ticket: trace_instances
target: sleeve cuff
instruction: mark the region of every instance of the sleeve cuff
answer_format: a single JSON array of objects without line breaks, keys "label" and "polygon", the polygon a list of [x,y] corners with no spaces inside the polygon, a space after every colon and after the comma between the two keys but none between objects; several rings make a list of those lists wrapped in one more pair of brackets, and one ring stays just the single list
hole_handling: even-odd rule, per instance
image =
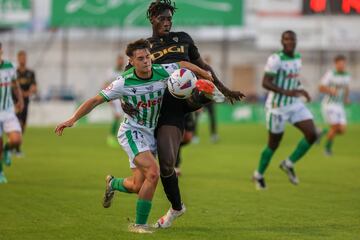
[{"label": "sleeve cuff", "polygon": [[272,72],[265,72],[265,75],[272,76],[276,76],[276,73]]},{"label": "sleeve cuff", "polygon": [[111,100],[102,92],[101,92],[98,94],[102,97],[103,97],[104,100],[108,102]]}]

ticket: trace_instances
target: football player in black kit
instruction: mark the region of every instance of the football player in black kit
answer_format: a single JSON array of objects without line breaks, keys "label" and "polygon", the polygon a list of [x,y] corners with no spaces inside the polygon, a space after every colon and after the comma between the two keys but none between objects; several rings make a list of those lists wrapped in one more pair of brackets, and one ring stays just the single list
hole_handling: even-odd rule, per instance
[{"label": "football player in black kit", "polygon": [[[31,70],[27,68],[27,55],[25,51],[21,50],[22,51],[19,51],[17,56],[18,60],[17,76],[17,80],[21,88],[24,103],[24,107],[22,111],[21,112],[17,112],[16,114],[18,118],[22,129],[22,133],[26,132],[25,131],[28,112],[28,107],[30,100],[29,100],[32,95],[36,93],[37,89],[35,75],[34,71]],[[20,146],[16,149],[16,153],[18,156],[22,154],[20,150]],[[15,100],[14,98],[15,102],[17,102],[16,98]]]},{"label": "football player in black kit", "polygon": [[[155,226],[159,228],[168,228],[176,218],[182,215],[185,211],[185,207],[181,200],[180,190],[178,183],[178,179],[174,169],[180,145],[183,139],[184,123],[184,116],[188,113],[194,111],[194,106],[189,105],[187,100],[174,98],[167,89],[163,98],[163,102],[159,118],[156,132],[158,156],[159,160],[161,181],[166,195],[171,204],[170,208],[166,214],[158,220]],[[178,62],[179,61],[188,61],[212,73],[215,85],[224,95],[229,102],[239,101],[245,96],[240,92],[228,90],[218,79],[210,66],[205,63],[201,57],[195,44],[191,37],[186,32],[171,32],[172,22],[172,17],[176,9],[175,5],[169,0],[159,0],[151,3],[147,11],[147,17],[150,21],[152,25],[153,35],[147,40],[150,41],[152,58],[153,62],[158,64]],[[126,106],[123,111],[127,112]]]}]

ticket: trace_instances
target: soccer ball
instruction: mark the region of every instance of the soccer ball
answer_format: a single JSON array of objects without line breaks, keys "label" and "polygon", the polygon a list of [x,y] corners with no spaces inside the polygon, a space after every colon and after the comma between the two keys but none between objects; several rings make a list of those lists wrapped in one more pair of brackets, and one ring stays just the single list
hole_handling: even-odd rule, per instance
[{"label": "soccer ball", "polygon": [[190,97],[192,92],[196,85],[197,78],[193,72],[185,68],[181,68],[174,71],[171,75],[167,83],[169,92],[175,97],[181,99],[185,99]]}]

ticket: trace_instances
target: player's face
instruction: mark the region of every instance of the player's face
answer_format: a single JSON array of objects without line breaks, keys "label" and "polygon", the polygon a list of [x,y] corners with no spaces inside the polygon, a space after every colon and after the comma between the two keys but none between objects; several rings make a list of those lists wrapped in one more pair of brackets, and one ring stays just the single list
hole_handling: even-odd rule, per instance
[{"label": "player's face", "polygon": [[153,17],[151,22],[153,26],[153,31],[155,31],[156,35],[161,36],[163,36],[169,34],[170,31],[172,26],[172,15],[170,10],[165,10],[156,17]]},{"label": "player's face", "polygon": [[19,55],[18,56],[18,61],[19,65],[26,65],[26,55],[25,54],[21,54]]},{"label": "player's face", "polygon": [[151,72],[151,57],[149,49],[138,49],[140,50],[135,50],[132,57],[130,58],[130,62],[135,68],[137,72],[143,73],[147,73]]},{"label": "player's face", "polygon": [[344,60],[337,60],[335,63],[335,67],[337,72],[344,72],[346,67],[346,61]]},{"label": "player's face", "polygon": [[287,53],[293,53],[295,50],[297,42],[296,35],[292,33],[285,33],[282,38],[281,42],[283,46],[284,51]]}]

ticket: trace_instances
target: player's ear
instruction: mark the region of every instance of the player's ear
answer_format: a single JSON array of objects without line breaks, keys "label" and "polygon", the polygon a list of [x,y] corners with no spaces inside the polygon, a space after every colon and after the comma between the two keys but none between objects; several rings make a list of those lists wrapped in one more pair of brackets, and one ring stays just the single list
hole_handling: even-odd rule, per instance
[{"label": "player's ear", "polygon": [[133,61],[133,57],[129,57],[129,63],[133,66],[134,66]]}]

